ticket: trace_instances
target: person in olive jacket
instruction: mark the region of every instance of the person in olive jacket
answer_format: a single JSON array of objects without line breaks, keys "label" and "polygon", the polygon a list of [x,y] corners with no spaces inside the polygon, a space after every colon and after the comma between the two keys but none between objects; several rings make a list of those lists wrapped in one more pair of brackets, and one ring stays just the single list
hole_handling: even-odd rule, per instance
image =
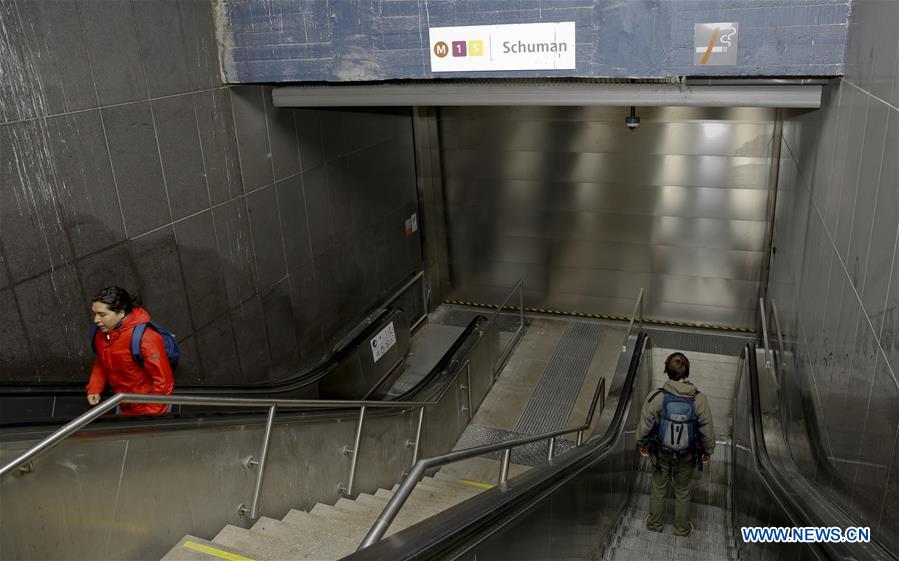
[{"label": "person in olive jacket", "polygon": [[665,497],[670,486],[674,487],[675,509],[675,535],[686,536],[693,532],[693,525],[690,518],[691,487],[695,469],[699,463],[707,464],[715,449],[715,433],[710,409],[705,396],[688,380],[690,363],[683,353],[673,353],[665,360],[665,372],[669,378],[661,388],[650,393],[642,408],[640,424],[637,433],[637,442],[642,456],[649,457],[653,465],[650,510],[645,521],[648,530],[660,532],[664,529],[664,517]]}]

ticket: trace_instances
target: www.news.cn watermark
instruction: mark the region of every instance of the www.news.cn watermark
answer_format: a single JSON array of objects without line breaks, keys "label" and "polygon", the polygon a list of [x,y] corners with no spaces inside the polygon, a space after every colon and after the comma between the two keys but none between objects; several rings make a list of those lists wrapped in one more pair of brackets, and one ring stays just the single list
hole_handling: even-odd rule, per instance
[{"label": "www.news.cn watermark", "polygon": [[823,542],[836,543],[870,543],[870,527],[848,527],[844,529],[837,527],[740,527],[743,541],[749,543],[819,543]]}]

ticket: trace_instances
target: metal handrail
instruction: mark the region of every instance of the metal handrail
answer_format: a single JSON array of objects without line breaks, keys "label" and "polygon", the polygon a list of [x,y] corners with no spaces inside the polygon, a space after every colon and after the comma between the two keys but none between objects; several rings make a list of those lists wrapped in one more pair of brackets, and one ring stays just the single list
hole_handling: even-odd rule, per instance
[{"label": "metal handrail", "polygon": [[627,345],[636,317],[637,319],[639,313],[640,322],[638,326],[642,328],[643,318],[643,311],[644,289],[641,288],[638,295],[634,308],[622,346],[622,353],[627,352]]},{"label": "metal handrail", "polygon": [[[267,399],[209,397],[205,396],[190,396],[119,393],[77,417],[19,456],[0,468],[0,479],[32,460],[42,453],[52,448],[61,441],[123,403],[175,404],[184,405],[198,405],[214,407],[262,407],[295,408],[299,407],[316,409],[335,408],[394,408],[407,409],[435,405],[438,401],[410,402],[394,401],[390,402],[374,401],[324,400]],[[270,415],[269,422],[274,418]]]},{"label": "metal handrail", "polygon": [[765,351],[765,366],[767,371],[771,374],[772,364],[772,358],[767,328],[767,317],[763,298],[759,297],[759,302],[761,317],[761,323],[763,335],[763,340]]},{"label": "metal handrail", "polygon": [[779,347],[780,358],[778,364],[783,364],[783,355],[785,351],[784,341],[781,327],[780,325],[779,316],[774,298],[771,298],[771,311],[774,319],[775,329],[776,329]]},{"label": "metal handrail", "polygon": [[585,425],[554,430],[537,435],[518,439],[464,449],[417,461],[406,478],[393,495],[388,503],[357,549],[365,548],[381,539],[407,500],[414,488],[428,469],[449,464],[491,452],[502,451],[499,479],[500,485],[507,481],[512,448],[543,440],[548,440],[548,461],[552,460],[555,448],[555,440],[560,436],[574,432],[578,433],[577,446],[583,445],[582,433],[591,426],[597,401],[600,401],[600,415],[605,407],[605,376],[598,382]]},{"label": "metal handrail", "polygon": [[523,285],[523,278],[517,281],[501,304],[499,305],[490,318],[490,323],[495,323],[498,318],[500,312],[504,309],[517,289],[519,292],[519,326],[515,333],[510,339],[506,346],[500,353],[493,366],[493,374],[495,379],[497,375],[498,365],[504,364],[507,357],[518,338],[524,327]]}]

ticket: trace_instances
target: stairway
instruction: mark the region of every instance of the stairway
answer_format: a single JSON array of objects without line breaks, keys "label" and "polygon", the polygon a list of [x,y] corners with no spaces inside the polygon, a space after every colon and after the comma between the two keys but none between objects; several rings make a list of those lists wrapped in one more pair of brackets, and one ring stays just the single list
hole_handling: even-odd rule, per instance
[{"label": "stairway", "polygon": [[[211,561],[225,558],[234,561],[317,560],[335,560],[354,552],[398,486],[392,490],[379,489],[374,495],[362,493],[354,500],[342,498],[333,506],[318,503],[309,511],[291,510],[280,520],[261,516],[249,530],[228,524],[210,541],[186,535],[161,561]],[[386,534],[390,535],[434,515],[479,493],[483,489],[462,483],[455,477],[438,472],[435,477],[425,477],[415,488]]]}]

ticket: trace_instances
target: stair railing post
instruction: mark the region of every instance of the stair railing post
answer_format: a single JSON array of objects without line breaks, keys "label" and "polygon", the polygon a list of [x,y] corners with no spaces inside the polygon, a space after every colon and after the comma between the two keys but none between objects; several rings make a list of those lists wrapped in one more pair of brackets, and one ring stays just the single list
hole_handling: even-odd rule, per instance
[{"label": "stair railing post", "polygon": [[266,462],[269,447],[273,424],[277,408],[277,405],[273,405],[269,407],[260,457],[258,462],[252,461],[249,463],[258,469],[253,499],[249,513],[249,517],[254,520],[258,518],[259,514],[259,510],[260,498],[263,481]]},{"label": "stair railing post", "polygon": [[552,461],[554,457],[555,453],[556,437],[551,437],[548,441],[548,449],[547,460]]},{"label": "stair railing post", "polygon": [[413,467],[418,460],[418,457],[420,448],[421,434],[423,424],[424,410],[424,406],[419,408],[419,413],[416,432],[415,440],[414,445],[412,463]]},{"label": "stair railing post", "polygon": [[364,405],[360,407],[359,419],[355,436],[353,449],[345,448],[344,453],[348,455],[352,455],[352,459],[348,478],[348,482],[345,488],[341,485],[338,486],[338,490],[349,496],[352,494],[356,474],[361,437],[364,421],[366,406]]},{"label": "stair railing post", "polygon": [[502,484],[506,483],[508,479],[509,467],[511,455],[511,448],[507,448],[503,450],[499,476],[498,483]]}]

